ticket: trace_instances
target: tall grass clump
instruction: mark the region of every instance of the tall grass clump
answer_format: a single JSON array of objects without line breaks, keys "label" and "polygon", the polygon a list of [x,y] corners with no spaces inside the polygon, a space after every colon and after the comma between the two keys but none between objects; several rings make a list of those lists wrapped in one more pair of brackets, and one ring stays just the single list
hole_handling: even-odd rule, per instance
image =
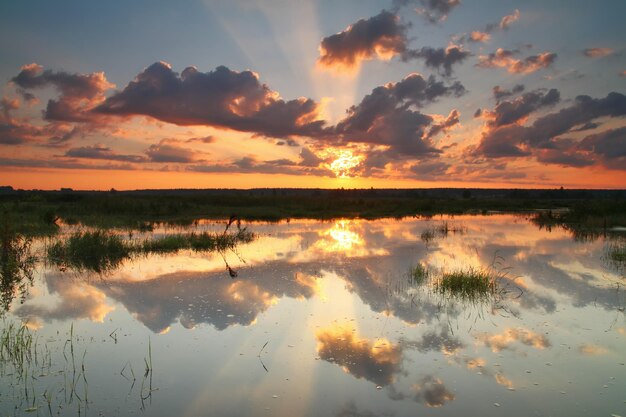
[{"label": "tall grass clump", "polygon": [[436,291],[446,295],[456,296],[463,299],[474,300],[485,298],[498,292],[498,274],[489,269],[469,267],[470,268],[448,272],[443,272],[434,282],[434,287]]},{"label": "tall grass clump", "polygon": [[79,270],[91,270],[99,273],[114,269],[122,262],[130,257],[132,247],[119,236],[102,230],[96,230],[94,231],[79,231],[73,234],[64,241],[58,241],[48,247],[48,259],[58,266],[64,267],[68,267]]},{"label": "tall grass clump", "polygon": [[48,260],[61,268],[69,268],[80,271],[88,270],[100,273],[111,271],[117,267],[124,261],[138,254],[163,253],[173,253],[183,250],[206,251],[223,251],[234,249],[238,244],[251,242],[254,238],[254,234],[245,228],[239,228],[233,233],[211,233],[207,232],[182,234],[175,234],[139,241],[125,240],[117,234],[103,230],[89,231],[78,231],[65,239],[57,241],[48,247],[47,252]]}]

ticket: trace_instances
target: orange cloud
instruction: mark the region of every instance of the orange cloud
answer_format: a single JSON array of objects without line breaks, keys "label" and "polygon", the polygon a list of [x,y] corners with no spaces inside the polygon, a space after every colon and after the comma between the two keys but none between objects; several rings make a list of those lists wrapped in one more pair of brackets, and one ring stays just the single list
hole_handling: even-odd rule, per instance
[{"label": "orange cloud", "polygon": [[361,339],[354,335],[349,329],[338,327],[318,331],[316,337],[318,342],[317,349],[318,354],[322,359],[340,366],[347,372],[357,378],[363,378],[379,385],[384,386],[392,383],[396,374],[401,371],[402,353],[401,347],[393,344],[385,339],[380,339],[373,343],[366,339]]},{"label": "orange cloud", "polygon": [[479,61],[475,66],[483,68],[497,68],[495,67],[505,68],[509,73],[518,74],[526,74],[535,72],[552,66],[557,57],[557,53],[548,52],[544,52],[537,55],[532,55],[522,59],[516,59],[514,56],[520,51],[506,50],[499,47],[495,53],[479,56]]},{"label": "orange cloud", "polygon": [[503,333],[491,335],[487,334],[480,335],[479,339],[494,352],[499,352],[506,349],[511,349],[513,344],[517,342],[538,349],[544,349],[551,346],[549,340],[544,336],[523,328],[506,328]]}]

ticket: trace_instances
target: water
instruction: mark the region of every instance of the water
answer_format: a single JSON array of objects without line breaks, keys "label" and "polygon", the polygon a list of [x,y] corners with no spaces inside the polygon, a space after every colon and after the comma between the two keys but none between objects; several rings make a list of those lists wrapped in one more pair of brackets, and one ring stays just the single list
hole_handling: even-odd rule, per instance
[{"label": "water", "polygon": [[[30,361],[28,376],[20,377],[7,364],[0,373],[0,415],[301,416],[391,416],[420,415],[597,416],[626,415],[626,301],[623,269],[606,259],[606,239],[579,241],[563,229],[541,230],[523,217],[510,215],[398,220],[296,221],[249,225],[259,238],[226,254],[185,252],[137,258],[104,275],[77,272],[40,264],[24,304],[14,299],[4,324],[25,320],[37,339],[38,359]],[[410,270],[420,263],[434,273],[483,267],[500,275],[498,294],[472,301],[434,292],[429,282],[419,284],[410,278]],[[192,230],[219,230],[223,225],[200,221]],[[156,235],[181,231],[157,228]],[[230,279],[226,263],[238,273]]]}]

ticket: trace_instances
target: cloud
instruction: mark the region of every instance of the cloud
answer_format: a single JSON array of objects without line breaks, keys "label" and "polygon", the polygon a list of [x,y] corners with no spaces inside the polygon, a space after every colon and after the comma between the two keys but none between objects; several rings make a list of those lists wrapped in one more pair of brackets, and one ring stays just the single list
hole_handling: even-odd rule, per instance
[{"label": "cloud", "polygon": [[439,379],[432,376],[427,376],[422,379],[421,383],[413,386],[415,393],[413,399],[417,402],[427,406],[436,408],[441,407],[447,402],[453,401],[455,399],[455,395],[446,388],[442,380]]},{"label": "cloud", "polygon": [[453,109],[447,117],[440,122],[432,125],[427,135],[427,138],[431,138],[442,132],[446,132],[448,131],[460,123],[459,116],[460,118],[460,114],[457,109]]},{"label": "cloud", "polygon": [[65,154],[66,157],[70,157],[90,159],[98,159],[129,162],[143,162],[147,160],[144,156],[136,155],[125,155],[116,153],[110,148],[104,145],[98,144],[97,145],[74,148],[69,149]]},{"label": "cloud", "polygon": [[187,163],[194,162],[197,158],[197,152],[190,149],[181,147],[166,139],[159,142],[159,144],[153,144],[146,150],[146,154],[151,162],[172,163]]},{"label": "cloud", "polygon": [[117,164],[92,164],[79,161],[75,159],[45,159],[23,158],[0,158],[0,167],[17,167],[40,168],[78,169],[107,170],[135,170],[136,166],[129,163]]},{"label": "cloud", "polygon": [[[490,126],[498,127],[518,122],[533,112],[543,107],[552,106],[560,101],[560,94],[558,90],[554,89],[548,91],[542,90],[537,90],[525,93],[521,96],[511,101],[503,101],[497,104],[493,111],[483,113],[483,117],[488,118]],[[494,95],[497,94],[494,88]]]},{"label": "cloud", "polygon": [[[427,67],[435,69],[447,76],[451,76],[453,65],[463,62],[470,54],[457,45],[451,45],[446,48],[423,47],[419,49],[409,49],[408,44],[407,31],[411,24],[402,24],[396,14],[383,10],[379,14],[368,19],[362,19],[351,25],[343,31],[322,39],[320,46],[320,56],[317,63],[326,69],[351,70],[359,67],[362,61],[369,60],[376,58],[386,60],[398,56],[404,61],[415,59],[423,59]],[[440,2],[429,0],[430,4]]]},{"label": "cloud", "polygon": [[278,94],[259,82],[258,75],[251,71],[235,72],[222,65],[212,71],[204,73],[199,71],[194,67],[187,67],[180,75],[172,70],[170,64],[158,62],[151,65],[143,71],[121,91],[116,93],[94,110],[101,114],[124,116],[143,115],[177,125],[200,125],[220,127],[274,137],[285,137],[293,135],[309,136],[320,132],[324,122],[317,119],[319,105],[310,99],[301,98],[284,102]]},{"label": "cloud", "polygon": [[582,53],[586,56],[591,58],[595,58],[604,57],[612,54],[614,51],[613,49],[604,47],[598,47],[594,48],[588,48],[583,50]]},{"label": "cloud", "polygon": [[472,42],[480,42],[485,43],[489,41],[493,33],[497,31],[506,31],[512,23],[518,20],[520,16],[520,12],[516,9],[513,14],[504,16],[500,21],[487,24],[482,30],[475,30],[470,32],[469,37],[465,34],[458,38],[458,43],[464,43],[466,39]]},{"label": "cloud", "polygon": [[317,62],[324,68],[343,68],[350,69],[359,66],[362,61],[374,58],[389,59],[397,55],[403,55],[407,49],[407,38],[406,33],[409,26],[401,24],[398,16],[383,9],[378,15],[365,19],[361,19],[344,30],[336,34],[323,38],[320,45],[320,56]]},{"label": "cloud", "polygon": [[300,155],[301,160],[299,164],[303,166],[312,167],[317,167],[324,161],[319,157],[307,147],[303,147],[301,150]]},{"label": "cloud", "polygon": [[501,20],[499,25],[500,29],[505,30],[507,30],[511,24],[515,22],[519,19],[520,15],[520,10],[516,9],[513,14],[504,16]]},{"label": "cloud", "polygon": [[[301,161],[298,162],[287,159],[281,159],[265,161],[260,161],[253,157],[247,156],[225,163],[223,161],[217,162],[204,161],[202,164],[189,165],[186,170],[196,172],[212,172],[227,173],[231,172],[244,173],[252,173],[275,174],[298,175],[335,176],[333,172],[328,169],[321,167],[303,164],[304,160],[301,155]],[[312,163],[313,159],[307,159],[306,163]]]},{"label": "cloud", "polygon": [[502,333],[490,335],[486,333],[479,335],[479,339],[494,352],[499,352],[506,349],[510,350],[514,350],[514,343],[519,343],[541,350],[552,346],[546,336],[539,334],[527,329],[521,328],[507,328]]},{"label": "cloud", "polygon": [[416,156],[420,156],[439,153],[425,133],[427,127],[433,123],[433,117],[426,115],[414,108],[420,108],[435,101],[441,97],[452,96],[459,97],[465,93],[465,89],[458,81],[447,85],[431,76],[426,79],[419,74],[412,73],[397,83],[390,83],[376,88],[369,94],[365,96],[359,104],[351,107],[347,112],[347,116],[336,125],[334,129],[343,141],[368,143],[388,146],[395,153]]},{"label": "cloud", "polygon": [[626,170],[626,126],[620,128],[612,129],[596,134],[585,137],[576,148],[590,152],[598,157],[606,167],[615,169]]},{"label": "cloud", "polygon": [[78,74],[61,71],[44,70],[41,65],[34,63],[23,66],[19,74],[10,80],[23,91],[43,88],[52,86],[60,92],[59,99],[49,99],[44,115],[45,119],[50,120],[68,122],[83,122],[94,121],[94,116],[88,111],[105,99],[104,92],[116,86],[108,81],[102,71],[88,74]]},{"label": "cloud", "polygon": [[[477,154],[492,157],[510,157],[536,155],[544,162],[557,163],[563,165],[577,166],[592,165],[584,160],[605,164],[616,169],[623,169],[622,159],[624,130],[620,128],[589,136],[581,141],[559,137],[564,134],[578,131],[600,117],[622,117],[626,115],[626,96],[613,91],[604,98],[595,99],[588,96],[577,96],[573,104],[558,111],[538,118],[529,126],[519,125],[515,119],[516,111],[523,110],[527,112],[527,106],[512,107],[511,119],[504,119],[505,112],[499,113],[503,121],[512,119],[516,122],[509,124],[488,122],[476,151]],[[543,100],[535,101],[535,109]],[[543,101],[550,94],[545,93]]]},{"label": "cloud", "polygon": [[493,87],[493,96],[498,104],[502,99],[510,97],[522,92],[525,90],[525,86],[521,84],[517,84],[510,90],[504,89],[497,85]]},{"label": "cloud", "polygon": [[78,283],[63,276],[55,274],[56,275],[47,275],[47,286],[51,294],[58,294],[60,301],[55,305],[39,305],[29,302],[20,306],[16,310],[17,316],[24,318],[34,318],[48,322],[55,320],[59,320],[63,321],[67,320],[88,319],[95,322],[102,322],[108,313],[115,309],[107,303],[105,293],[94,287],[85,283]]},{"label": "cloud", "polygon": [[449,14],[453,9],[461,4],[461,0],[420,0],[422,7],[417,9],[416,12],[424,17],[428,22],[433,23],[441,22],[446,20]]},{"label": "cloud", "polygon": [[472,54],[468,51],[464,51],[462,46],[458,45],[450,45],[445,48],[423,47],[419,50],[406,51],[408,52],[404,55],[408,58],[423,58],[427,67],[437,70],[440,74],[451,77],[453,65],[460,64]]},{"label": "cloud", "polygon": [[485,43],[489,41],[491,37],[490,33],[478,31],[472,31],[469,36],[469,40],[472,42],[480,42]]},{"label": "cloud", "polygon": [[320,358],[330,363],[334,363],[340,366],[347,372],[359,379],[363,378],[381,386],[390,385],[394,380],[395,375],[401,371],[402,355],[402,349],[399,345],[395,345],[385,339],[378,339],[374,344],[366,339],[359,339],[350,329],[331,328],[318,331],[316,335],[317,341],[317,352]]},{"label": "cloud", "polygon": [[479,56],[479,61],[475,66],[482,68],[505,68],[509,73],[520,74],[526,74],[535,72],[552,66],[557,57],[557,53],[548,52],[544,52],[537,55],[532,55],[522,59],[516,59],[515,56],[520,52],[517,50],[506,50],[499,47],[495,52],[488,55],[483,55]]}]

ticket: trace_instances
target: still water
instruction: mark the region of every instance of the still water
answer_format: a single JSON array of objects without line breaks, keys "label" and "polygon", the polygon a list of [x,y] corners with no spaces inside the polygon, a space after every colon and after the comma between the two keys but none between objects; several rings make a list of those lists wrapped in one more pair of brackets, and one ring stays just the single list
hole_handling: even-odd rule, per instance
[{"label": "still water", "polygon": [[[37,266],[34,282],[22,303],[16,298],[4,318],[4,324],[26,322],[36,340],[37,358],[30,358],[27,375],[19,377],[8,365],[0,373],[0,415],[28,415],[265,416],[403,416],[426,415],[539,416],[601,416],[626,415],[626,303],[624,269],[606,259],[607,238],[579,240],[561,228],[541,229],[522,216],[492,215],[406,219],[317,221],[295,220],[275,224],[253,223],[248,225],[258,238],[227,253],[180,252],[173,255],[150,255],[125,262],[120,268],[102,275],[64,270],[42,263]],[[435,292],[429,282],[417,282],[411,273],[418,264],[434,272],[482,268],[497,273],[502,290],[486,298],[470,300]],[[206,221],[189,230],[223,230],[223,224]],[[182,231],[161,227],[154,230],[155,235]],[[38,241],[34,248],[41,251],[46,242]],[[226,264],[238,275],[231,279]]]}]

